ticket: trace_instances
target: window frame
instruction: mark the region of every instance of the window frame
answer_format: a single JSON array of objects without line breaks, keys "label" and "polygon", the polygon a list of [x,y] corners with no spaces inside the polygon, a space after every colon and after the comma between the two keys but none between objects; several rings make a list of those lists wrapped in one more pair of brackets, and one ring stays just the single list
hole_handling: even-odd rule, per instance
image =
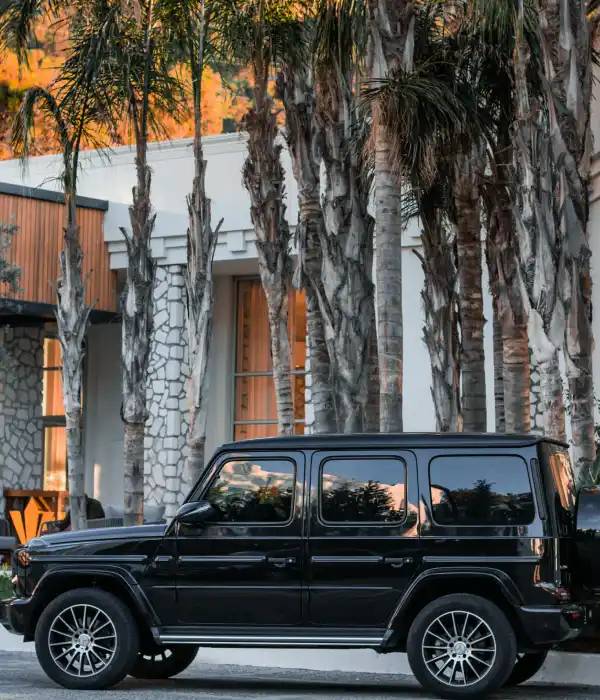
[{"label": "window frame", "polygon": [[[261,285],[260,276],[253,274],[248,275],[238,275],[233,278],[233,315],[232,319],[233,329],[233,337],[230,382],[231,392],[230,415],[230,436],[235,439],[236,427],[241,426],[277,426],[278,422],[276,417],[267,419],[236,419],[237,380],[246,377],[265,377],[273,379],[273,370],[238,371],[237,362],[238,338],[238,326],[240,309],[239,300],[239,292],[240,284],[244,282],[257,282]],[[306,352],[304,369],[291,368],[290,375],[291,380],[298,376],[306,378],[308,374],[306,363]],[[294,426],[302,425],[306,427],[306,398],[304,405],[305,415],[301,418],[294,418]],[[239,440],[253,439],[243,437]],[[305,328],[305,336],[307,331]]]},{"label": "window frame", "polygon": [[[427,491],[430,507],[431,522],[433,526],[444,529],[455,529],[496,530],[500,528],[531,528],[535,523],[539,516],[534,487],[531,476],[529,463],[522,454],[506,452],[502,453],[473,453],[467,454],[462,453],[442,453],[436,454],[429,459],[427,466]],[[450,523],[440,523],[435,517],[431,488],[432,488],[431,470],[432,464],[436,459],[453,458],[487,459],[491,457],[506,458],[517,458],[523,463],[532,498],[533,513],[530,521],[526,523],[491,523],[479,524],[454,522]]]},{"label": "window frame", "polygon": [[[237,522],[217,520],[207,520],[205,524],[209,526],[236,527],[247,527],[251,526],[262,527],[288,527],[293,523],[295,516],[295,506],[296,502],[299,473],[299,466],[297,462],[294,458],[284,454],[280,455],[232,455],[230,454],[217,461],[214,470],[212,470],[205,483],[199,485],[199,499],[205,500],[209,503],[207,496],[208,492],[219,477],[224,466],[231,462],[271,460],[285,461],[291,463],[293,468],[292,479],[293,486],[291,497],[291,506],[289,518],[284,521],[273,522],[263,521],[237,521]],[[193,497],[196,494],[192,492]]]},{"label": "window frame", "polygon": [[[405,459],[398,455],[378,454],[368,455],[363,454],[333,455],[329,455],[320,460],[317,471],[317,516],[319,524],[328,527],[358,528],[363,527],[374,527],[397,528],[405,526],[408,518],[409,510],[408,506],[409,498],[408,471],[408,465]],[[404,508],[403,519],[391,522],[373,521],[331,521],[325,519],[322,511],[323,499],[323,470],[327,462],[334,460],[342,461],[345,458],[355,460],[369,461],[382,460],[394,460],[399,462],[402,466],[404,470]]]},{"label": "window frame", "polygon": [[[44,393],[46,377],[53,373],[59,374],[61,381],[61,392],[63,391],[62,384],[62,362],[58,365],[52,365],[46,366],[44,359],[42,365],[42,393],[41,397],[42,411],[41,421],[42,433],[42,484],[45,489],[47,471],[46,467],[47,429],[62,427],[66,429],[66,416],[64,413],[59,415],[43,415]],[[54,340],[60,344],[57,332],[52,331],[48,331],[44,333],[42,340],[42,356],[44,356],[44,346],[47,340]],[[69,488],[68,475],[68,451],[65,444],[65,489]],[[62,359],[62,349],[61,351],[61,361]]]}]

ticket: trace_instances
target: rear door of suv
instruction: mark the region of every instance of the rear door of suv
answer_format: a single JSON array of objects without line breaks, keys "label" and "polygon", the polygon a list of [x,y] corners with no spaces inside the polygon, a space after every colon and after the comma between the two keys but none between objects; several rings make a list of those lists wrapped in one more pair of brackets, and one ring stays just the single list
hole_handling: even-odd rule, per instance
[{"label": "rear door of suv", "polygon": [[319,451],[312,455],[310,477],[309,530],[307,577],[309,594],[308,615],[310,624],[334,627],[385,627],[413,575],[418,564],[418,530],[419,520],[416,457],[409,451],[382,448],[377,450],[347,451]]}]

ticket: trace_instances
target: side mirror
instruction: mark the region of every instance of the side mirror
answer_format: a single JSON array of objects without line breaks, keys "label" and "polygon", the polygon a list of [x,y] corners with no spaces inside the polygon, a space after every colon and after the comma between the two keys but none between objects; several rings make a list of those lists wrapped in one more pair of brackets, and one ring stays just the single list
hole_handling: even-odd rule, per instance
[{"label": "side mirror", "polygon": [[202,501],[190,502],[182,505],[177,512],[175,518],[177,521],[186,525],[197,526],[216,516],[216,512],[212,505],[207,501],[201,500]]}]

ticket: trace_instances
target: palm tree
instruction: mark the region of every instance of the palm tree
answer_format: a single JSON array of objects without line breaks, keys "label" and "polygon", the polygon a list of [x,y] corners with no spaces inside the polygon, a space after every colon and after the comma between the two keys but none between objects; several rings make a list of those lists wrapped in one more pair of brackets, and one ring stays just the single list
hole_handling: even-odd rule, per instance
[{"label": "palm tree", "polygon": [[344,432],[362,432],[371,428],[369,392],[373,365],[374,295],[372,279],[373,221],[367,210],[369,185],[362,149],[355,145],[357,137],[356,109],[360,99],[359,90],[358,47],[363,46],[365,21],[361,4],[348,0],[318,0],[317,5],[314,37],[312,46],[315,87],[315,118],[321,133],[320,151],[323,175],[321,204],[325,223],[321,236],[323,297],[320,302],[328,348],[339,429]]},{"label": "palm tree", "polygon": [[[79,19],[87,13],[87,3],[79,3],[73,13],[66,13],[70,36],[66,60],[57,79],[50,90],[32,88],[26,92],[13,127],[13,151],[25,159],[30,152],[34,137],[34,114],[39,109],[54,126],[62,150],[62,166],[61,179],[65,200],[65,224],[62,250],[59,258],[60,274],[57,284],[57,300],[56,315],[58,335],[62,351],[62,378],[65,409],[68,475],[72,529],[84,529],[86,525],[85,489],[85,470],[82,439],[83,430],[81,396],[85,338],[89,321],[90,308],[85,302],[85,288],[82,270],[82,255],[76,200],[79,159],[82,142],[100,147],[97,127],[102,108],[97,99],[97,63],[94,57],[106,50],[106,36],[99,36],[89,43],[82,35]],[[36,23],[43,16],[53,17],[67,7],[57,3],[40,1],[27,3],[12,0],[3,6],[0,16],[0,47],[12,46],[21,62],[27,62]]]},{"label": "palm tree", "polygon": [[529,432],[531,423],[530,406],[530,369],[528,323],[528,302],[521,283],[518,248],[513,211],[514,187],[513,156],[511,131],[514,119],[512,68],[511,64],[514,47],[514,25],[510,3],[501,0],[497,3],[476,2],[464,11],[464,22],[458,36],[472,88],[472,97],[479,113],[487,116],[484,130],[487,147],[487,168],[480,186],[486,213],[486,251],[494,314],[495,364],[498,368],[496,385],[500,384],[501,400],[497,406],[502,429],[511,432]]},{"label": "palm tree", "polygon": [[514,151],[517,182],[515,205],[515,221],[522,279],[527,293],[530,310],[530,341],[541,376],[541,396],[545,420],[544,431],[548,435],[565,440],[565,416],[562,383],[558,359],[558,349],[562,346],[564,330],[563,312],[560,301],[560,296],[565,274],[562,259],[562,245],[554,219],[555,171],[551,156],[551,139],[545,115],[540,103],[540,83],[543,77],[539,59],[540,55],[537,12],[534,6],[525,0],[519,0],[514,34],[516,38],[513,59],[515,116]]},{"label": "palm tree", "polygon": [[[71,94],[75,93],[85,77],[86,60],[96,61],[95,97],[102,106],[103,124],[109,131],[122,122],[124,113],[132,132],[135,145],[136,184],[133,189],[133,202],[129,210],[131,230],[121,227],[126,246],[128,263],[121,303],[122,324],[121,351],[122,373],[122,403],[121,414],[124,425],[124,489],[125,523],[143,523],[144,469],[144,433],[147,416],[147,376],[153,314],[152,294],[154,279],[154,263],[151,253],[150,242],[155,219],[150,197],[151,173],[147,158],[148,141],[151,131],[162,133],[155,113],[177,113],[178,99],[181,95],[178,82],[171,74],[174,59],[168,20],[171,4],[158,0],[133,0],[125,3],[92,3],[77,21],[81,42],[72,59],[78,77],[71,83]],[[90,48],[102,41],[102,50],[90,55]]]},{"label": "palm tree", "polygon": [[186,489],[191,488],[203,471],[205,464],[206,425],[209,376],[207,371],[210,347],[214,299],[212,263],[222,221],[213,227],[211,221],[211,202],[206,193],[206,161],[204,157],[202,138],[202,87],[203,73],[210,50],[210,32],[211,14],[216,3],[203,0],[184,2],[176,0],[169,6],[166,1],[166,22],[172,34],[172,41],[183,49],[183,60],[191,73],[194,135],[193,142],[194,174],[191,191],[187,198],[188,214],[187,246],[186,299],[186,320],[190,374],[187,390],[189,409],[189,428],[187,438],[187,459],[182,481]]},{"label": "palm tree", "polygon": [[87,521],[85,499],[85,468],[83,454],[83,429],[81,397],[85,338],[91,309],[85,302],[85,291],[82,270],[83,256],[80,243],[76,198],[77,178],[81,140],[89,124],[90,116],[89,103],[84,92],[76,104],[66,104],[51,93],[41,88],[32,88],[26,92],[13,128],[13,149],[20,157],[28,157],[32,143],[35,108],[41,109],[50,123],[54,124],[62,149],[63,168],[61,178],[63,186],[65,206],[65,224],[62,250],[59,257],[60,275],[57,284],[57,298],[56,315],[58,336],[62,351],[62,383],[65,408],[69,501],[72,529],[85,529]]},{"label": "palm tree", "polygon": [[243,169],[243,181],[251,201],[251,216],[255,231],[260,276],[267,303],[279,434],[292,434],[294,430],[294,412],[291,367],[291,351],[288,333],[288,301],[291,284],[292,265],[290,248],[292,235],[285,217],[284,190],[284,172],[280,160],[281,145],[270,85],[271,73],[279,67],[284,58],[289,59],[299,47],[301,40],[295,4],[292,0],[246,0],[237,3],[232,0],[220,11],[218,31],[224,55],[237,64],[251,66],[253,105],[245,116],[243,124],[248,136],[247,145],[248,153]]},{"label": "palm tree", "polygon": [[421,293],[425,319],[423,338],[429,353],[432,376],[431,392],[436,416],[436,429],[440,432],[456,432],[462,430],[462,421],[460,397],[460,362],[459,317],[457,291],[457,275],[455,255],[455,242],[450,232],[440,192],[442,188],[439,182],[418,195],[418,212],[422,225],[422,253],[418,253],[424,273],[424,287]]},{"label": "palm tree", "polygon": [[566,291],[560,295],[564,317],[564,356],[570,399],[570,417],[574,464],[581,481],[589,481],[595,457],[594,424],[594,403],[592,365],[593,335],[591,325],[591,284],[590,262],[591,254],[588,229],[589,209],[588,180],[590,170],[592,147],[590,117],[592,86],[592,56],[591,33],[587,0],[552,1],[540,0],[539,31],[540,50],[544,68],[543,81],[543,104],[551,137],[550,154],[556,186],[555,195],[561,207],[554,206],[551,212],[561,243],[561,270]]},{"label": "palm tree", "polygon": [[318,151],[320,132],[315,119],[315,100],[311,72],[305,65],[285,63],[279,74],[277,82],[277,93],[284,106],[286,119],[285,134],[294,174],[298,187],[299,216],[295,235],[299,259],[297,269],[298,285],[306,290],[307,335],[311,392],[315,423],[315,431],[319,433],[332,433],[337,431],[337,419],[331,381],[331,365],[328,352],[321,306],[326,302],[322,277],[322,256],[321,241],[324,235],[325,222],[320,204],[320,163]]},{"label": "palm tree", "polygon": [[424,340],[429,351],[432,371],[432,389],[438,430],[455,431],[461,428],[460,381],[460,345],[458,341],[457,275],[454,250],[455,241],[449,232],[448,209],[452,191],[452,159],[457,138],[465,129],[467,110],[453,63],[445,54],[447,48],[443,20],[443,9],[439,4],[423,3],[413,5],[411,38],[412,54],[410,71],[399,66],[384,78],[369,83],[364,90],[364,99],[377,107],[377,120],[386,130],[389,162],[394,181],[402,184],[405,203],[400,210],[400,221],[403,226],[411,215],[419,215],[421,220],[423,252],[419,255],[425,275],[422,297],[425,315]]},{"label": "palm tree", "polygon": [[[380,393],[380,432],[402,431],[403,326],[402,321],[402,247],[401,182],[393,167],[393,153],[392,146],[394,126],[381,119],[382,106],[376,96],[371,102],[372,128],[372,148],[374,152],[374,185],[376,220],[375,271],[376,283],[375,287]],[[410,72],[413,62],[414,32],[413,4],[402,0],[367,0],[369,33],[367,65],[370,85],[375,87],[398,71]]]}]

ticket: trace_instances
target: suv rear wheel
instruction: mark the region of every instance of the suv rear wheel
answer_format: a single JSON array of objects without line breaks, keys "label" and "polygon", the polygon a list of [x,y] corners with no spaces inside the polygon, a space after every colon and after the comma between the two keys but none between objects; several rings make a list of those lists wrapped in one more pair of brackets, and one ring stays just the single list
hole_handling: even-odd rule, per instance
[{"label": "suv rear wheel", "polygon": [[179,645],[172,647],[160,647],[150,652],[140,652],[136,661],[129,674],[135,678],[144,679],[165,679],[179,674],[189,667],[197,655],[198,647],[190,645]]},{"label": "suv rear wheel", "polygon": [[445,698],[481,697],[500,688],[506,681],[514,667],[517,652],[515,634],[504,613],[492,602],[478,596],[466,594],[452,594],[438,599],[427,605],[416,617],[410,629],[407,642],[408,659],[415,676],[424,687]]},{"label": "suv rear wheel", "polygon": [[127,606],[112,594],[98,589],[82,588],[66,592],[55,599],[47,606],[41,615],[35,630],[35,643],[38,659],[43,669],[50,678],[64,687],[72,689],[103,689],[116,684],[126,676],[136,660],[139,646],[139,637],[136,623]]}]

